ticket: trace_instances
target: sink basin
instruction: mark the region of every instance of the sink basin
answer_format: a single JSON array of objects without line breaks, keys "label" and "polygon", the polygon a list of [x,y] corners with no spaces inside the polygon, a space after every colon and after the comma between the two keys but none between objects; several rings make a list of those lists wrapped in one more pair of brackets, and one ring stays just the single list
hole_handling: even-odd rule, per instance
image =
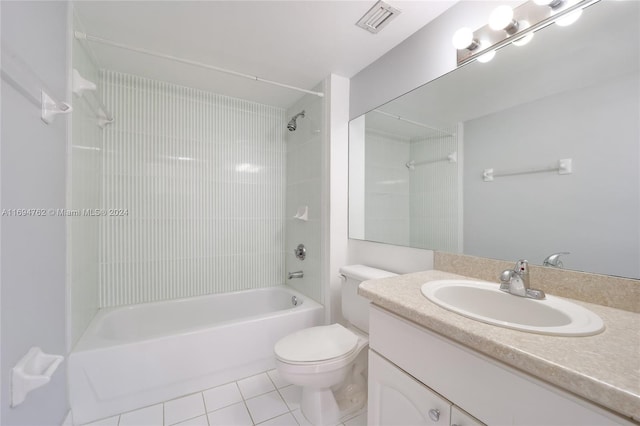
[{"label": "sink basin", "polygon": [[543,300],[536,300],[512,295],[499,290],[499,285],[487,282],[466,280],[440,280],[426,283],[422,285],[421,290],[422,294],[437,305],[466,317],[494,325],[534,333],[564,336],[587,336],[597,334],[604,330],[604,323],[599,316],[581,306],[563,299],[549,295]]}]

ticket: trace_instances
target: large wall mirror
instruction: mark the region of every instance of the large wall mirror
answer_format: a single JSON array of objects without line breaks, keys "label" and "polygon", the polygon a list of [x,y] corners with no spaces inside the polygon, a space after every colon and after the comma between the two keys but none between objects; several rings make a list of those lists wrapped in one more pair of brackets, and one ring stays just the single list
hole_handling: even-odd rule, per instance
[{"label": "large wall mirror", "polygon": [[552,253],[569,252],[560,258],[564,268],[640,279],[640,24],[640,3],[635,1],[602,1],[587,8],[577,22],[566,28],[554,24],[536,32],[532,41],[524,47],[509,45],[499,50],[490,63],[473,62],[373,110],[350,122],[349,238],[516,261],[520,257],[539,265]]}]

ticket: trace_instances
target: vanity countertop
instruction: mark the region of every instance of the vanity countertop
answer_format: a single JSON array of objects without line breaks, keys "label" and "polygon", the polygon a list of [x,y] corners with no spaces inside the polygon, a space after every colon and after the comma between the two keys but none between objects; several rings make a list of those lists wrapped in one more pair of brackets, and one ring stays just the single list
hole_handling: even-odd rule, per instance
[{"label": "vanity countertop", "polygon": [[606,329],[598,335],[585,337],[565,337],[534,334],[486,324],[449,311],[433,303],[423,296],[420,289],[423,283],[435,280],[450,279],[473,279],[460,275],[434,270],[363,282],[359,288],[359,294],[381,307],[488,356],[627,417],[640,421],[640,314],[575,300],[571,301],[589,309],[599,315],[605,323]]}]

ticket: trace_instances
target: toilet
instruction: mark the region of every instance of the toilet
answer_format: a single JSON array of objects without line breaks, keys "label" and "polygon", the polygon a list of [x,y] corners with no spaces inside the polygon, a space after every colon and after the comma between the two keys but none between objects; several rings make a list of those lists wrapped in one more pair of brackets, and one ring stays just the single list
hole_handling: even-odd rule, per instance
[{"label": "toilet", "polygon": [[276,369],[283,380],[302,387],[302,393],[300,405],[302,413],[314,425],[325,425],[334,424],[342,417],[358,410],[366,403],[367,385],[366,381],[369,320],[369,301],[357,294],[359,284],[363,281],[394,276],[394,273],[362,265],[351,265],[340,268],[343,281],[341,289],[342,301],[342,313],[347,325],[335,324],[313,327],[301,330],[284,337],[275,344]]}]

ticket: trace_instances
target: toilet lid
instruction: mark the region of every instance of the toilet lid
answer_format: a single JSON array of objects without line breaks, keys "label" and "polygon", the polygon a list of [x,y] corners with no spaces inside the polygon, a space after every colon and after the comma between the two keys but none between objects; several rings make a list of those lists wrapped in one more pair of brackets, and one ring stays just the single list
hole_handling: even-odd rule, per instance
[{"label": "toilet lid", "polygon": [[358,338],[355,334],[339,324],[333,324],[328,326],[321,326],[304,329],[287,336],[278,341],[274,348],[275,353],[278,358],[294,362],[304,362],[323,361],[344,356],[352,351],[357,346]]}]

